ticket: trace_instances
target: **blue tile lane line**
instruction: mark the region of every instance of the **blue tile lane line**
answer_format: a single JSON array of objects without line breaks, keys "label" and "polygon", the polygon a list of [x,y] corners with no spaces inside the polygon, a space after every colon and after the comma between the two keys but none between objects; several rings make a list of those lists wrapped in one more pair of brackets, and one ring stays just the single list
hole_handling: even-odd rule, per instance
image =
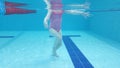
[{"label": "blue tile lane line", "polygon": [[[68,37],[70,36],[63,36],[63,41],[65,45],[70,56],[75,68],[94,68],[92,65],[82,53],[72,40]],[[74,37],[78,37],[76,36],[71,36]]]},{"label": "blue tile lane line", "polygon": [[0,38],[14,38],[14,36],[0,36]]}]

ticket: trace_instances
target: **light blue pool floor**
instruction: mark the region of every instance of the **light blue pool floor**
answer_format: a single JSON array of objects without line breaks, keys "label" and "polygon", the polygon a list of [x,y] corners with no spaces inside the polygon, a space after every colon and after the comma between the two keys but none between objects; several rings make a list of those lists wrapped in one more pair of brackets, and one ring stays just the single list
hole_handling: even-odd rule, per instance
[{"label": "light blue pool floor", "polygon": [[[62,45],[62,47],[58,50],[58,54],[61,56],[58,58],[52,57],[51,55],[51,51],[53,46],[54,38],[49,37],[49,32],[45,31],[0,31],[0,36],[14,36],[14,38],[0,38],[0,68],[74,68],[74,66],[72,62],[65,46],[63,42]],[[81,35],[81,37],[71,37],[71,38],[76,45],[84,55],[94,67],[95,68],[119,68],[120,66],[120,58],[119,60],[120,54],[120,43],[102,38],[92,33],[83,31],[63,31],[63,35]]]}]

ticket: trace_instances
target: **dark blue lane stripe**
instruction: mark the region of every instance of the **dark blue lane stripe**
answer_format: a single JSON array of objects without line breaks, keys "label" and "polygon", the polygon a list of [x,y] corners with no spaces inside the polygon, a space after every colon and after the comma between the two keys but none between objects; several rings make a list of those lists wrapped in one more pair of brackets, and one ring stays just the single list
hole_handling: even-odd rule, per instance
[{"label": "dark blue lane stripe", "polygon": [[22,36],[25,32],[23,31],[21,32],[15,36],[0,36],[3,38],[10,38],[10,40],[9,40],[3,44],[1,45],[0,46],[0,50],[6,47],[17,39]]},{"label": "dark blue lane stripe", "polygon": [[14,36],[0,36],[0,38],[14,38]]},{"label": "dark blue lane stripe", "polygon": [[83,66],[84,66],[75,53],[74,49],[71,47],[71,43],[68,42],[70,42],[68,38],[68,37],[63,36],[63,41],[67,49],[73,63],[75,67],[76,68],[83,68]]},{"label": "dark blue lane stripe", "polygon": [[73,63],[75,67],[76,68],[94,68],[84,55],[82,53],[79,49],[78,47],[77,49],[77,47],[71,39],[67,36],[63,36],[63,41],[67,49]]}]

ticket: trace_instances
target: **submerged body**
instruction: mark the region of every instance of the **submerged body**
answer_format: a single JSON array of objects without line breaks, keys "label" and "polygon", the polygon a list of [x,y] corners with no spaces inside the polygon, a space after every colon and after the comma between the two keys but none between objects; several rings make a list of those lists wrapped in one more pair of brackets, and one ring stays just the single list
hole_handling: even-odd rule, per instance
[{"label": "submerged body", "polygon": [[[64,13],[77,14],[81,15],[79,14],[86,16],[89,14],[85,12],[80,10],[81,11],[74,9],[76,10],[70,10],[72,9],[68,10],[63,9],[62,0],[44,0],[47,5],[47,8],[48,12],[45,18],[44,19],[44,26],[49,29],[50,32],[55,38],[54,46],[52,51],[52,55],[58,57],[57,52],[57,51],[60,47],[62,44],[62,34],[61,30],[62,18],[62,14]],[[48,27],[48,22],[50,19],[50,24]],[[79,7],[81,7],[85,8],[84,7],[83,5],[81,6]]]},{"label": "submerged body", "polygon": [[62,7],[62,0],[50,0],[51,8],[52,12],[51,10],[50,21],[50,31],[53,35],[53,37],[54,35],[56,39],[55,40],[53,48],[52,55],[58,57],[57,51],[60,47],[62,44],[62,37],[61,30],[62,16],[63,12]]},{"label": "submerged body", "polygon": [[[57,52],[58,48],[59,49],[62,44],[62,37],[61,30],[62,16],[63,12],[62,7],[62,1],[60,0],[44,0],[47,5],[48,12],[44,20],[44,26],[47,28],[49,28],[50,33],[55,37],[55,40],[54,45],[52,50],[52,54],[53,56],[58,57]],[[48,26],[48,20],[50,20],[50,25]]]}]

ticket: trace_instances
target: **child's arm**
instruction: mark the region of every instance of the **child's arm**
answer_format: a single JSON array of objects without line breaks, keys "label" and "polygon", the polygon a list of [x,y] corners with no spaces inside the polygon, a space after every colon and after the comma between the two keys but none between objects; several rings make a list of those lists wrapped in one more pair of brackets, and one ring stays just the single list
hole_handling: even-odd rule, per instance
[{"label": "child's arm", "polygon": [[48,0],[44,0],[45,4],[46,2],[47,8],[45,9],[50,9],[51,5],[49,1]]},{"label": "child's arm", "polygon": [[51,10],[48,10],[48,12],[44,19],[44,24],[45,28],[48,28],[48,22],[50,18],[51,14]]},{"label": "child's arm", "polygon": [[48,22],[50,18],[52,10],[51,11],[50,6],[51,6],[48,0],[44,0],[45,4],[46,2],[48,12],[44,19],[44,25],[47,29],[48,27]]},{"label": "child's arm", "polygon": [[90,15],[89,12],[85,12],[85,10],[64,10],[65,13],[76,15],[83,15],[84,17],[88,17]]},{"label": "child's arm", "polygon": [[89,9],[90,8],[90,4],[91,3],[87,2],[83,4],[72,4],[66,5],[71,8],[72,8],[85,9]]}]

